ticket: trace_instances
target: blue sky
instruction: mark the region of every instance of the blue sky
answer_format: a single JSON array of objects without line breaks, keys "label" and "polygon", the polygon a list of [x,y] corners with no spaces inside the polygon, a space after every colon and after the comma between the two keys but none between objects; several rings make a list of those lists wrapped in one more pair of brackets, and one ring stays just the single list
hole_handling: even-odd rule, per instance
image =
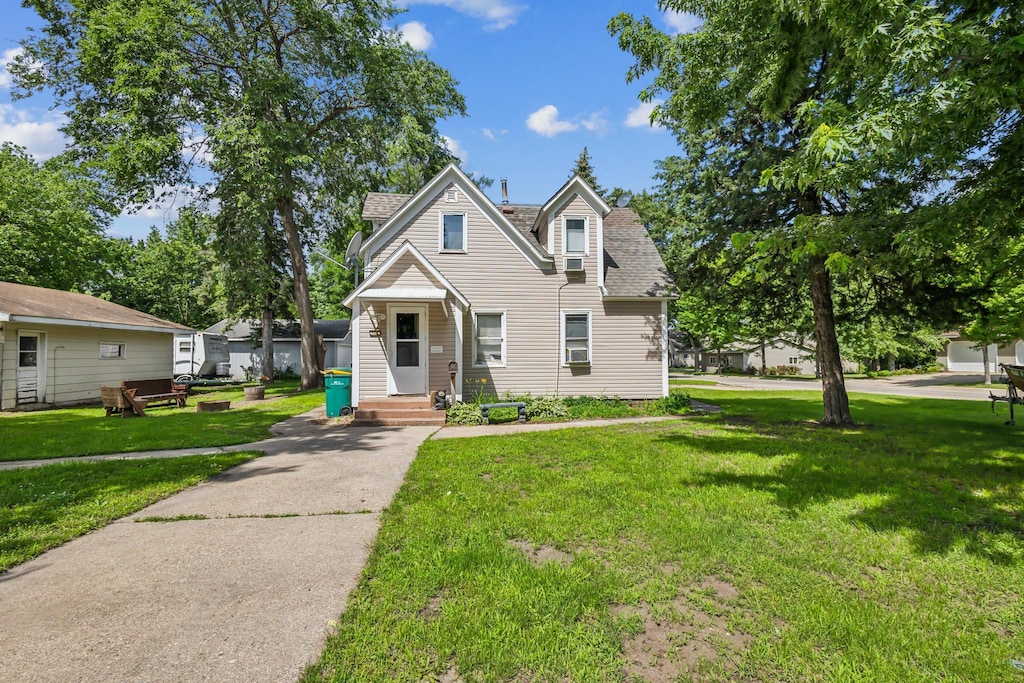
[{"label": "blue sky", "polygon": [[[670,33],[692,29],[692,16],[660,13],[654,0],[562,0],[555,2],[504,0],[403,0],[408,11],[398,17],[394,25],[414,48],[425,50],[431,59],[453,73],[466,100],[468,116],[440,121],[439,128],[468,171],[498,179],[508,177],[510,200],[515,203],[543,203],[563,184],[582,149],[588,147],[600,185],[640,190],[651,186],[656,160],[678,152],[671,134],[648,125],[649,106],[642,106],[637,98],[643,83],[626,84],[625,74],[632,62],[607,32],[608,21],[619,12],[650,16],[658,27]],[[59,131],[61,117],[44,95],[12,102],[8,74],[0,69],[0,140],[16,142],[41,160],[60,152],[64,143]],[[5,62],[38,19],[34,13],[5,0],[5,20],[0,29],[0,57]],[[143,237],[151,225],[162,227],[177,215],[173,206],[158,206],[113,222],[111,235]],[[493,200],[500,200],[499,182],[488,191]]]}]

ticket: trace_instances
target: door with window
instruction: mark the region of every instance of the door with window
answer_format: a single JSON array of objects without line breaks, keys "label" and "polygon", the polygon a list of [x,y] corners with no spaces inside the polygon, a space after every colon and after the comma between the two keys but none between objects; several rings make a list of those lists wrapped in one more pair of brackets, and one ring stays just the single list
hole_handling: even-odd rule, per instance
[{"label": "door with window", "polygon": [[42,381],[41,372],[43,357],[42,352],[41,335],[37,333],[20,333],[18,340],[18,358],[16,403],[19,405],[39,402],[41,397]]},{"label": "door with window", "polygon": [[389,310],[388,336],[389,340],[389,367],[392,380],[391,394],[412,394],[425,395],[427,391],[427,369],[426,365],[427,335],[427,316],[425,307],[403,306],[391,306]]}]

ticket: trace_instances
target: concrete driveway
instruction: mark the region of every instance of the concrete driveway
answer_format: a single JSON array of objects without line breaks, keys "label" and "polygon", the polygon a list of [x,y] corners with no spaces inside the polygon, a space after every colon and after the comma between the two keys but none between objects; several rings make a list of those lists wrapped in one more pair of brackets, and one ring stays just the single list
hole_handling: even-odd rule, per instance
[{"label": "concrete driveway", "polygon": [[[281,436],[246,447],[266,451],[268,455],[242,465],[0,575],[0,627],[3,654],[0,658],[0,681],[212,681],[216,682],[295,681],[305,665],[318,657],[332,622],[345,608],[379,528],[379,512],[390,503],[421,443],[435,427],[333,429],[319,425],[308,415],[282,423]],[[138,522],[145,517],[176,518],[201,515],[206,518],[159,522]]]},{"label": "concrete driveway", "polygon": [[[845,379],[847,391],[865,393],[930,398],[969,400],[988,400],[989,391],[1004,395],[1006,387],[998,382],[998,377],[994,376],[991,388],[967,387],[961,385],[984,382],[983,376],[966,373],[934,373],[919,375],[909,375],[870,379]],[[713,379],[717,385],[700,385],[699,389],[719,389],[748,388],[760,390],[821,390],[821,382],[816,379],[776,379],[742,375],[700,376],[699,379]],[[672,377],[687,377],[682,375]]]}]

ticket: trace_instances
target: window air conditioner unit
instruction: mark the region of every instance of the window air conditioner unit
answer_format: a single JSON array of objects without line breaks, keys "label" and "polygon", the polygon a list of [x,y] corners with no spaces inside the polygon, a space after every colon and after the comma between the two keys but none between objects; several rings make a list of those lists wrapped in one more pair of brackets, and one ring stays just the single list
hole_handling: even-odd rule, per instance
[{"label": "window air conditioner unit", "polygon": [[568,363],[589,363],[589,354],[588,349],[567,349]]},{"label": "window air conditioner unit", "polygon": [[566,257],[564,260],[564,271],[567,273],[573,273],[584,272],[584,261],[583,257]]}]

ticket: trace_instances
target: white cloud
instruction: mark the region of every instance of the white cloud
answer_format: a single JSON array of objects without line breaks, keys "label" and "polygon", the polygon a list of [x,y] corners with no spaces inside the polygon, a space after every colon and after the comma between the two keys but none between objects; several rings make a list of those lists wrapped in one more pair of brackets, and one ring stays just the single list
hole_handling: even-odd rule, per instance
[{"label": "white cloud", "polygon": [[586,130],[600,134],[606,133],[610,127],[610,123],[605,117],[606,110],[594,113],[581,121],[581,125]]},{"label": "white cloud", "polygon": [[419,51],[424,51],[431,47],[434,43],[434,38],[423,23],[416,21],[412,21],[400,25],[398,28],[398,33],[401,39],[405,42],[413,49]]},{"label": "white cloud", "polygon": [[662,105],[664,100],[654,100],[654,101],[640,104],[634,108],[630,109],[624,123],[627,127],[634,128],[640,128],[647,127],[660,130],[665,127],[659,123],[652,124],[650,117],[656,107]]},{"label": "white cloud", "polygon": [[529,129],[545,137],[553,137],[558,134],[578,130],[579,126],[569,121],[558,120],[558,109],[553,105],[546,105],[529,115],[525,123]]},{"label": "white cloud", "polygon": [[505,129],[496,132],[489,128],[485,128],[482,130],[483,136],[490,140],[497,142],[499,137],[501,137],[507,134],[509,130]]},{"label": "white cloud", "polygon": [[44,161],[64,151],[67,141],[59,129],[66,122],[62,115],[47,112],[39,119],[34,119],[29,111],[7,104],[0,104],[0,142],[10,142],[23,148],[38,161]]},{"label": "white cloud", "polygon": [[665,12],[664,19],[666,24],[677,33],[681,34],[691,32],[700,26],[704,22],[701,18],[694,14],[686,12],[680,12],[673,10],[669,10]]},{"label": "white cloud", "polygon": [[0,57],[0,88],[9,89],[13,84],[13,79],[9,69],[9,64],[17,57],[24,53],[24,49],[20,47],[5,50]]},{"label": "white cloud", "polygon": [[501,30],[516,23],[519,15],[526,9],[526,5],[519,5],[503,0],[405,0],[405,4],[425,4],[446,6],[453,10],[484,21],[486,30]]},{"label": "white cloud", "polygon": [[456,140],[446,135],[441,135],[449,151],[463,163],[466,163],[468,159],[468,154],[464,147]]}]

